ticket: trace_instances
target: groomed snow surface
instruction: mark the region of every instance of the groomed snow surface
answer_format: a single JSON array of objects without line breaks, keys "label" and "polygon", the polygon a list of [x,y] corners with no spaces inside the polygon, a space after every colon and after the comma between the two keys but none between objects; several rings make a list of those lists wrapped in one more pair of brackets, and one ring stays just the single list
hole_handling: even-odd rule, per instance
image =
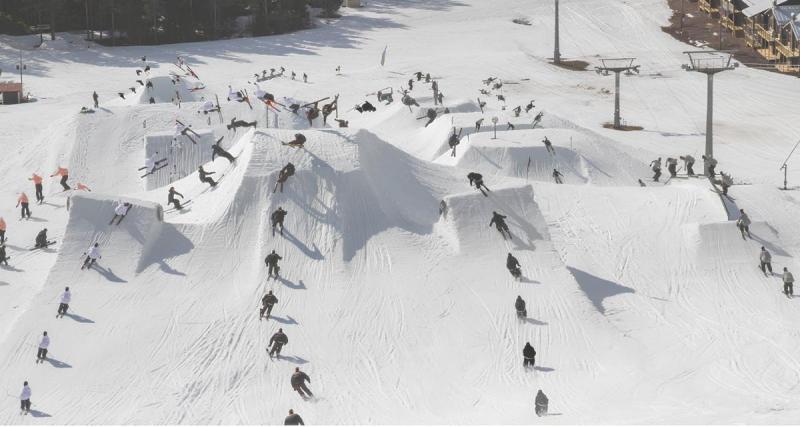
[{"label": "groomed snow surface", "polygon": [[[735,176],[727,209],[707,180],[677,177],[666,185],[650,180],[650,160],[704,152],[705,77],[681,70],[686,47],[659,30],[671,14],[664,1],[576,0],[562,3],[562,53],[595,64],[599,57],[634,56],[642,66],[642,75],[622,79],[624,121],[645,128],[637,133],[603,129],[613,111],[613,79],[551,66],[552,1],[372,0],[363,9],[344,9],[342,19],[318,22],[314,29],[283,36],[154,47],[104,48],[65,34],[24,55],[29,69],[24,81],[38,102],[0,108],[0,214],[7,220],[9,267],[0,267],[0,380],[6,398],[0,406],[0,424],[281,424],[291,407],[310,424],[795,423],[800,417],[800,300],[785,298],[777,271],[800,271],[793,255],[800,246],[796,191],[780,191],[782,161],[798,139],[796,103],[800,96],[797,79],[743,68],[717,76],[715,131],[718,168]],[[253,107],[226,100],[228,85],[254,93],[253,74],[281,66],[309,76],[308,84],[284,76],[258,83],[281,102],[302,104],[339,94],[338,118],[350,121],[349,129],[283,111],[270,113],[254,98]],[[411,93],[421,105],[408,110],[398,92],[418,70],[436,79],[449,111],[424,128],[426,110],[434,107],[430,85],[415,80]],[[22,190],[34,201],[31,173],[45,176],[45,204],[32,204],[33,218],[20,222],[14,203]],[[163,174],[142,180],[144,158],[163,146],[176,161]],[[1,37],[0,64],[7,69],[33,39]],[[288,383],[295,366],[308,373],[316,399],[304,402]],[[70,184],[85,183],[93,192],[62,191],[52,174],[58,166],[70,168]],[[741,208],[753,218],[752,239],[743,240],[730,217]],[[290,338],[279,359],[269,359],[265,346],[280,327]],[[199,132],[199,148],[186,138],[170,143],[176,118]],[[259,299],[270,289],[280,298],[269,321],[258,319]],[[177,54],[185,58],[200,79],[170,80]],[[282,256],[280,279],[267,281],[264,258],[272,249]],[[493,210],[506,215],[514,239],[506,241],[489,224]],[[279,205],[288,211],[283,237],[271,234],[269,216]],[[80,271],[81,254],[98,241],[102,257],[91,271]],[[756,268],[761,245],[772,251],[775,276],[766,277]],[[238,158],[211,160],[201,151],[224,135],[222,146]],[[18,394],[27,379],[32,387],[33,413],[20,416]],[[33,364],[39,338],[45,329],[52,338],[48,362]],[[169,185],[191,200],[180,213],[165,205]],[[533,398],[539,388],[550,397],[550,416],[535,416]],[[504,267],[508,252],[520,259],[525,278],[515,282]],[[220,96],[223,117],[198,113],[202,100]],[[480,171],[491,190],[486,197],[468,185],[466,174]],[[279,171],[289,161],[297,168],[282,192],[273,192]],[[54,318],[65,285],[74,293],[68,317]],[[108,226],[119,199],[134,206],[119,226]],[[529,341],[537,350],[535,370],[522,369],[522,348]],[[210,189],[193,171],[199,158],[220,184]],[[46,250],[28,251],[43,227],[57,244]],[[490,75],[506,82],[489,96],[478,93]],[[518,322],[513,305],[518,294],[527,301],[528,319]],[[97,90],[101,106],[92,114],[77,113]],[[454,157],[446,143],[453,128],[464,130]],[[299,131],[308,138],[304,149],[281,145]],[[373,93],[393,86],[395,103],[379,103]],[[227,129],[232,118],[259,123],[256,128]],[[361,115],[350,107],[367,99],[378,109]],[[536,108],[515,118],[512,108],[533,100]],[[135,76],[144,55],[152,69],[149,76]],[[552,183],[553,168],[564,174],[564,185]],[[134,81],[143,77],[153,82],[151,93]],[[531,27],[511,23],[516,17],[529,18]],[[544,136],[554,143],[555,156],[541,142]],[[116,93],[140,86],[123,101]],[[387,65],[377,63],[388,44]],[[790,185],[797,177],[790,162]],[[495,137],[491,117],[499,118]]]}]

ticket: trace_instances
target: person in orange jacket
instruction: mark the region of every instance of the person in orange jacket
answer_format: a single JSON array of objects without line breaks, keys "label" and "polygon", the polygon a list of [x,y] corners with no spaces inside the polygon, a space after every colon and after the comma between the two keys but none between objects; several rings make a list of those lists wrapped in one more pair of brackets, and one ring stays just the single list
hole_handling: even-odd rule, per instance
[{"label": "person in orange jacket", "polygon": [[35,185],[35,191],[36,199],[39,204],[43,203],[44,199],[43,192],[43,185],[42,187],[43,178],[35,173],[33,173],[31,178],[29,178]]},{"label": "person in orange jacket", "polygon": [[3,217],[0,217],[0,244],[4,243],[5,241],[6,223]]},{"label": "person in orange jacket", "polygon": [[23,219],[27,216],[28,220],[31,216],[31,213],[29,209],[29,200],[27,195],[23,191],[18,199],[17,207],[22,206],[21,211],[21,219]]},{"label": "person in orange jacket", "polygon": [[82,183],[78,182],[76,187],[74,190],[82,191],[86,191],[91,192],[92,190],[87,186]]},{"label": "person in orange jacket", "polygon": [[55,172],[49,177],[61,176],[60,183],[63,187],[63,191],[67,191],[71,189],[67,183],[67,182],[69,175],[68,169],[67,168],[63,168],[59,166],[56,172]]}]

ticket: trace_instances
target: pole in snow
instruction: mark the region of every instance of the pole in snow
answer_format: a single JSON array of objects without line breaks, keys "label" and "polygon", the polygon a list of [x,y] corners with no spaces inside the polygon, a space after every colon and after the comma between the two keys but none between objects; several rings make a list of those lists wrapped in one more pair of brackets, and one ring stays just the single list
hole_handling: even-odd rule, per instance
[{"label": "pole in snow", "polygon": [[634,65],[635,58],[609,58],[607,59],[601,59],[603,66],[595,68],[597,73],[607,76],[612,72],[615,74],[615,99],[614,122],[613,128],[618,130],[621,129],[620,118],[620,75],[623,71],[628,75],[632,75],[632,73],[639,73],[639,65]]}]

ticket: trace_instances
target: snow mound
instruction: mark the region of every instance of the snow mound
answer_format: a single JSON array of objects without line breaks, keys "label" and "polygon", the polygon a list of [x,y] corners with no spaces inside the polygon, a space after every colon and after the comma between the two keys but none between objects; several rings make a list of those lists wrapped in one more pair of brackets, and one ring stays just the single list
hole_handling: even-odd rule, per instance
[{"label": "snow mound", "polygon": [[154,87],[143,87],[136,82],[136,87],[137,93],[132,96],[128,96],[131,91],[127,91],[126,98],[127,104],[150,104],[151,97],[155,103],[175,103],[176,97],[183,102],[193,102],[198,101],[206,95],[201,82],[189,77],[181,77],[180,80],[176,80],[171,76],[154,76],[143,80],[146,86],[149,82]]},{"label": "snow mound", "polygon": [[[147,135],[145,139],[145,158],[153,157],[157,160],[165,159],[166,165],[157,165],[158,170],[145,176],[145,190],[151,190],[168,185],[186,176],[196,172],[198,167],[210,161],[212,153],[211,145],[215,143],[214,132],[208,129],[194,129],[194,133],[190,132],[187,136],[179,136],[179,143],[174,143],[174,132],[159,132]],[[139,175],[145,175],[146,170],[142,170]],[[144,158],[141,165],[144,165]]]}]

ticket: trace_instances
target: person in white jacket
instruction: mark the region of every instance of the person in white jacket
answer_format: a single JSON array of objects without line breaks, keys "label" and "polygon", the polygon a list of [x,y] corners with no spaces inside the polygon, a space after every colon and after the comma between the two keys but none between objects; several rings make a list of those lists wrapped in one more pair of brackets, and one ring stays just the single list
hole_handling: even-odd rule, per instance
[{"label": "person in white jacket", "polygon": [[70,288],[66,287],[64,292],[62,293],[60,303],[58,308],[58,312],[57,317],[60,315],[62,317],[67,313],[69,306],[70,301],[71,303],[71,295]]},{"label": "person in white jacket", "polygon": [[759,258],[760,260],[760,268],[765,275],[767,269],[771,275],[773,272],[771,264],[771,254],[762,245]]},{"label": "person in white jacket", "polygon": [[21,410],[26,414],[30,411],[31,404],[30,400],[32,393],[31,389],[29,386],[27,381],[24,381],[23,389],[20,395],[21,406]]},{"label": "person in white jacket", "polygon": [[87,255],[81,268],[82,270],[86,268],[91,268],[98,258],[102,258],[99,251],[99,243],[95,243],[94,245],[90,246],[84,254]]},{"label": "person in white jacket", "polygon": [[38,347],[37,358],[37,362],[41,362],[45,360],[48,350],[50,343],[50,339],[46,331],[44,330],[43,335]]},{"label": "person in white jacket", "polygon": [[794,279],[792,273],[788,271],[788,270],[785,266],[783,269],[783,274],[782,278],[784,283],[784,292],[786,296],[791,298],[793,294],[793,285]]},{"label": "person in white jacket", "polygon": [[116,225],[119,225],[124,218],[131,207],[131,203],[119,201],[117,205],[114,210],[115,213],[114,216],[108,225],[114,225],[114,222],[117,221]]}]

